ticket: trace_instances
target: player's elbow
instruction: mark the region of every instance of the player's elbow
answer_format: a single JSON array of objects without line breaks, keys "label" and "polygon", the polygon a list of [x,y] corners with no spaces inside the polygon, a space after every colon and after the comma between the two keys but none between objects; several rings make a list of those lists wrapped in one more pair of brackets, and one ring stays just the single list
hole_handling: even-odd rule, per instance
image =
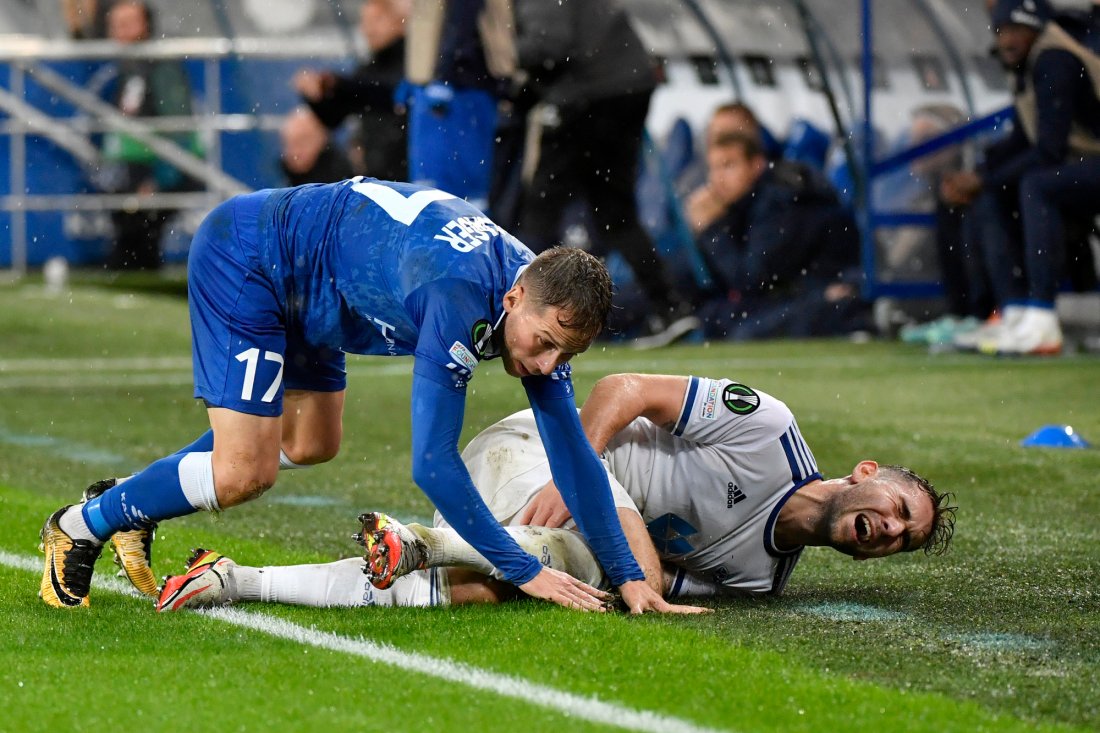
[{"label": "player's elbow", "polygon": [[413,482],[430,495],[432,487],[438,486],[440,482],[448,472],[447,467],[448,463],[439,456],[428,453],[414,457],[411,468]]}]

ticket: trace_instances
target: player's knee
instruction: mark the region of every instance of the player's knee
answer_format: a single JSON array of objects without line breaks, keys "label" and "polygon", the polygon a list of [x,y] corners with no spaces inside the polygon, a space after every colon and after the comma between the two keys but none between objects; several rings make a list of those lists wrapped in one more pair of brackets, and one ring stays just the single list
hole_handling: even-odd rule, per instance
[{"label": "player's knee", "polygon": [[244,470],[229,468],[220,474],[215,466],[215,486],[219,505],[223,509],[245,503],[259,497],[275,484],[277,473],[277,466],[273,467],[253,467],[249,470]]},{"label": "player's knee", "polygon": [[339,451],[341,439],[339,434],[325,436],[320,436],[310,439],[297,439],[289,443],[283,443],[283,453],[288,459],[298,466],[308,466],[327,462],[336,457]]}]

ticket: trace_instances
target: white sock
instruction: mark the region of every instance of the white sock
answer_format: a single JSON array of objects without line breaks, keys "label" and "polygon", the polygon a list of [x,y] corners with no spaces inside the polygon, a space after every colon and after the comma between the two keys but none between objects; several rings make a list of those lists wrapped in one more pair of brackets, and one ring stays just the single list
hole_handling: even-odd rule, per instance
[{"label": "white sock", "polygon": [[[59,527],[72,538],[90,541],[96,544],[103,544],[91,531],[83,517],[82,508],[83,502],[71,506],[59,520]],[[132,475],[115,479],[116,486],[128,480]]]},{"label": "white sock", "polygon": [[381,590],[373,587],[363,571],[364,564],[361,558],[351,558],[331,563],[262,567],[236,566],[234,573],[239,599],[319,607],[350,607],[370,605],[385,606],[419,606],[450,605],[450,592],[445,569],[436,569],[414,572],[397,579],[389,589]]},{"label": "white sock", "polygon": [[72,506],[62,515],[58,521],[61,530],[74,540],[87,540],[99,546],[104,543],[93,534],[85,521],[82,512],[82,504],[77,504]]},{"label": "white sock", "polygon": [[212,462],[212,452],[194,452],[186,455],[181,459],[178,468],[179,481],[184,495],[188,502],[196,509],[210,511],[219,511],[220,507],[215,490]]},{"label": "white sock", "polygon": [[[596,587],[606,586],[608,582],[591,549],[579,533],[566,529],[528,526],[513,526],[504,528],[524,550],[538,558],[543,565],[559,570]],[[498,579],[503,579],[495,567],[478,552],[452,528],[427,528],[416,525],[409,525],[429,546],[429,566],[451,566],[471,569]]]},{"label": "white sock", "polygon": [[284,451],[280,448],[279,470],[289,470],[310,468],[311,466],[307,464],[298,464],[291,460]]}]

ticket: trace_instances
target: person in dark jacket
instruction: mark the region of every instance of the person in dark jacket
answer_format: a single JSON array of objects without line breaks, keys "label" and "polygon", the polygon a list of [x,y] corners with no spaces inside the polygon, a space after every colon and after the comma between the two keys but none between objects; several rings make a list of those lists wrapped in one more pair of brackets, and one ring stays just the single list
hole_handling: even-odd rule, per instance
[{"label": "person in dark jacket", "polygon": [[1016,125],[1008,138],[987,150],[985,162],[977,171],[961,172],[944,180],[941,193],[950,204],[972,204],[983,221],[982,243],[1002,317],[999,325],[981,332],[974,343],[982,351],[1010,354],[1056,354],[1062,350],[1063,336],[1053,304],[1062,272],[1087,279],[1082,285],[1095,287],[1095,275],[1088,247],[1076,249],[1074,262],[1067,262],[1067,232],[1076,222],[1090,222],[1100,208],[1100,58],[1051,20],[1053,12],[1046,0],[997,0],[990,10],[998,57],[1013,76]]},{"label": "person in dark jacket", "polygon": [[405,49],[405,25],[408,13],[408,0],[366,0],[362,3],[359,29],[372,53],[371,59],[349,75],[339,75],[329,71],[302,70],[295,75],[294,86],[320,121],[330,129],[337,127],[349,116],[355,116],[358,126],[351,156],[355,173],[387,180],[408,181],[406,113],[404,107],[395,103],[395,93],[404,77]]},{"label": "person in dark jacket", "polygon": [[526,241],[537,253],[555,244],[564,213],[571,202],[583,199],[590,207],[595,221],[596,247],[622,254],[652,306],[647,335],[635,343],[641,348],[665,345],[695,329],[699,324],[684,299],[671,288],[654,245],[640,224],[634,195],[645,123],[656,80],[654,64],[618,2],[574,0],[515,0],[518,64],[525,73],[527,90],[539,103],[533,112],[540,130],[537,165],[523,196],[518,225]]},{"label": "person in dark jacket", "polygon": [[841,334],[865,327],[865,312],[855,284],[858,278],[858,234],[853,220],[821,173],[804,164],[786,161],[769,166],[758,137],[741,133],[721,134],[708,149],[708,196],[724,203],[725,211],[697,234],[698,247],[714,279],[714,290],[699,308],[706,336],[739,340],[778,336],[804,337]]}]

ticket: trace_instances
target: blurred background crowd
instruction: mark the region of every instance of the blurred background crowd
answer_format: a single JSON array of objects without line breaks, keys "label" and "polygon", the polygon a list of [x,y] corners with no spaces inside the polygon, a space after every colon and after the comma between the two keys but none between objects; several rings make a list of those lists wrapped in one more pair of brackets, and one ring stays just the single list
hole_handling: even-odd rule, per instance
[{"label": "blurred background crowd", "polygon": [[1100,6],[1083,0],[974,0],[949,4],[920,0],[736,2],[732,0],[246,0],[13,0],[0,12],[0,134],[0,230],[10,234],[0,264],[18,273],[58,258],[77,266],[153,270],[185,260],[190,235],[205,212],[229,195],[259,188],[337,181],[358,175],[436,186],[473,202],[537,252],[561,242],[605,256],[618,287],[611,336],[654,348],[682,338],[705,339],[883,335],[941,350],[962,349],[992,354],[1047,355],[1098,344],[1097,217],[1100,212]]}]

